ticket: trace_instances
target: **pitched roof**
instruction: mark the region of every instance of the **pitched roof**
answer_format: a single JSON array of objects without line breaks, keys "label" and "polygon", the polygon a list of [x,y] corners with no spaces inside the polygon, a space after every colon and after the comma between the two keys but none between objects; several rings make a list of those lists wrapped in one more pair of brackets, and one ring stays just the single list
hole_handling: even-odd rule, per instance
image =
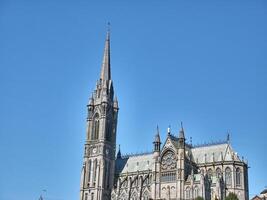
[{"label": "pitched roof", "polygon": [[197,147],[195,147],[191,149],[193,156],[195,162],[200,164],[203,163],[208,162],[206,163],[211,162],[216,161],[214,162],[221,161],[230,161],[234,160],[237,161],[241,161],[230,145],[231,144],[225,143],[221,143],[223,144],[217,144],[205,146]]},{"label": "pitched roof", "polygon": [[116,162],[116,173],[121,173],[134,172],[141,171],[152,170],[154,163],[153,154],[151,153],[147,154],[139,155],[135,155],[127,157],[122,157],[121,159],[117,159]]}]

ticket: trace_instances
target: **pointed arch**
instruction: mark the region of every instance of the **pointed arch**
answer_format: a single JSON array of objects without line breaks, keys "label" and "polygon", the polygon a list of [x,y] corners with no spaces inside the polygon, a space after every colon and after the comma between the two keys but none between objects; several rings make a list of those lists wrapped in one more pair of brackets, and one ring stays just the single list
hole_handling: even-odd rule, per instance
[{"label": "pointed arch", "polygon": [[231,186],[232,184],[232,179],[231,170],[228,166],[225,170],[225,182],[227,186]]},{"label": "pointed arch", "polygon": [[88,175],[88,179],[87,183],[89,184],[91,179],[91,172],[90,174],[91,170],[91,164],[92,166],[91,161],[90,159],[88,162],[88,171],[89,171]]},{"label": "pointed arch", "polygon": [[97,113],[95,113],[93,120],[93,126],[91,136],[91,140],[98,140],[99,136],[100,120],[99,114]]},{"label": "pointed arch", "polygon": [[208,176],[208,178],[211,178],[213,174],[213,171],[210,167],[207,172]]},{"label": "pointed arch", "polygon": [[189,190],[191,190],[189,186],[187,187],[186,188],[186,192],[184,193],[186,193],[185,197],[186,199],[190,199],[191,197],[191,191]]},{"label": "pointed arch", "polygon": [[196,199],[199,195],[199,190],[198,186],[195,186],[194,189],[194,199]]},{"label": "pointed arch", "polygon": [[237,167],[236,170],[236,186],[241,186],[241,171],[239,167]]},{"label": "pointed arch", "polygon": [[221,177],[222,172],[220,168],[218,167],[216,170],[216,177],[219,178]]},{"label": "pointed arch", "polygon": [[93,178],[92,176],[94,183],[96,181],[97,171],[97,159],[95,159],[93,163]]}]

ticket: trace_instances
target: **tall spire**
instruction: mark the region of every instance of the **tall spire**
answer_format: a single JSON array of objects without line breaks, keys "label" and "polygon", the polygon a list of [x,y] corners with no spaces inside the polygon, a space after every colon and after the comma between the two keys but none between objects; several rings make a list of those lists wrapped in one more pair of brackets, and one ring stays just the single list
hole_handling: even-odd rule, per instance
[{"label": "tall spire", "polygon": [[104,53],[103,58],[101,72],[100,79],[105,80],[109,80],[111,79],[110,62],[110,23],[108,23],[108,27],[105,43]]},{"label": "tall spire", "polygon": [[179,134],[179,138],[184,139],[185,138],[184,134],[183,123],[181,121],[181,128]]}]

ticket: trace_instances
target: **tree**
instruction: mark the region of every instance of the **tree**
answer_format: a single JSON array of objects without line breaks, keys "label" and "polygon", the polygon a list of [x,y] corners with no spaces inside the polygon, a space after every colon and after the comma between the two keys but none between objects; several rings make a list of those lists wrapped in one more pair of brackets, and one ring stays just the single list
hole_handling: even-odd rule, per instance
[{"label": "tree", "polygon": [[230,192],[226,198],[225,200],[239,200],[236,194],[231,192]]},{"label": "tree", "polygon": [[204,200],[204,198],[199,196],[194,199],[196,200]]}]

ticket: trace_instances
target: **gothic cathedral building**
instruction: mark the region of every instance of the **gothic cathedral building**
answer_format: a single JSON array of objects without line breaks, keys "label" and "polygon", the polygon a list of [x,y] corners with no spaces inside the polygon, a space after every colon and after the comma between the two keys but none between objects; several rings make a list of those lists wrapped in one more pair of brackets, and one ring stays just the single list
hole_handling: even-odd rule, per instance
[{"label": "gothic cathedral building", "polygon": [[111,78],[110,57],[110,34],[108,30],[106,38],[100,78],[97,82],[96,87],[87,106],[88,111],[86,136],[80,186],[80,200],[147,200],[151,199],[156,200],[177,200],[191,200],[197,197],[201,197],[206,200],[223,200],[229,192],[235,193],[240,200],[248,200],[248,166],[244,159],[239,157],[230,144],[229,137],[224,142],[195,146],[185,141],[185,132],[182,124],[179,133],[174,134],[168,129],[165,141],[161,141],[159,130],[157,129],[153,143],[153,152],[144,154],[121,155],[120,149],[116,152],[116,134],[118,114],[119,108],[117,99],[114,95],[113,83]]}]

